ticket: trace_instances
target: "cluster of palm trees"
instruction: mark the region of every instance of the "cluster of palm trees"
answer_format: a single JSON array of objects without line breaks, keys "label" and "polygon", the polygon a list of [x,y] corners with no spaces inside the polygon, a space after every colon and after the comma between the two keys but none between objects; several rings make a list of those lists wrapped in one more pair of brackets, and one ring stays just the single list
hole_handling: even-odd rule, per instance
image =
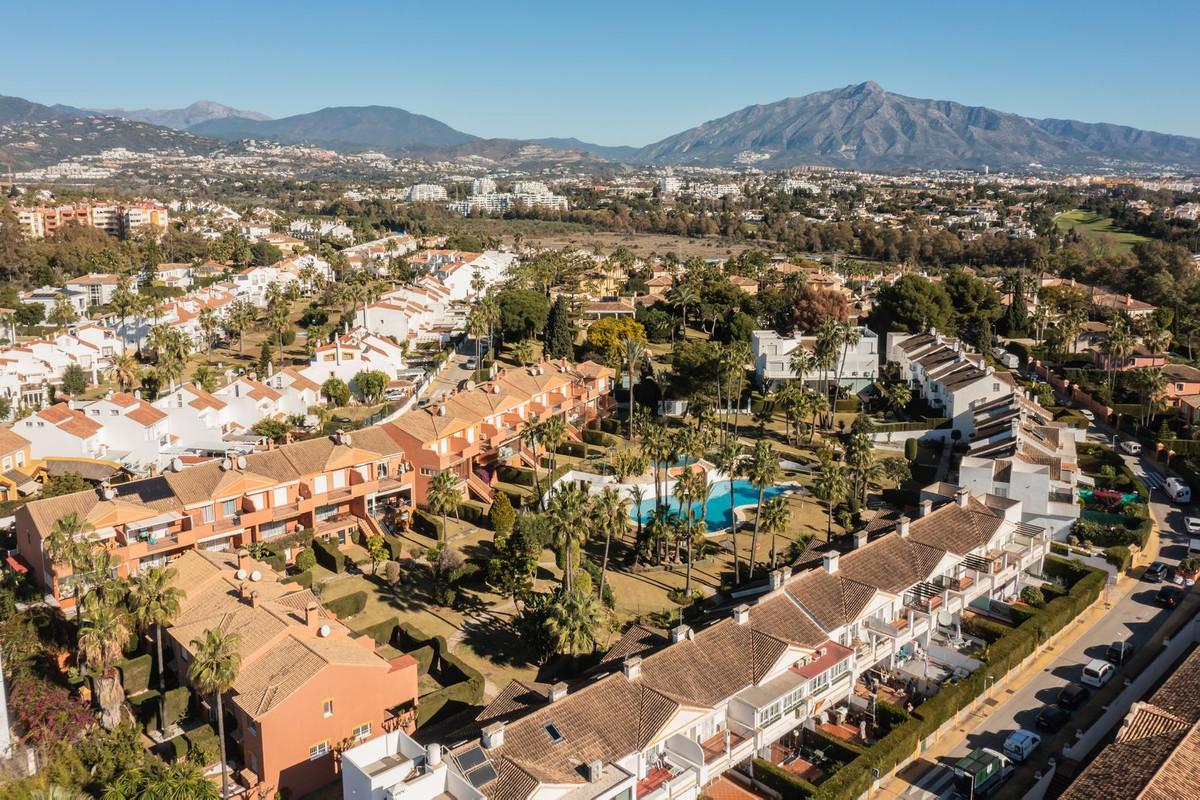
[{"label": "cluster of palm trees", "polygon": [[[125,695],[115,666],[134,632],[153,635],[159,693],[165,689],[162,633],[179,615],[184,594],[174,583],[176,572],[173,568],[150,567],[132,580],[116,577],[116,560],[95,536],[90,524],[73,511],[55,521],[45,543],[45,552],[57,574],[64,564],[72,570],[59,581],[69,581],[74,588],[78,615],[78,649],[80,665],[94,675],[101,724],[110,731],[118,726],[125,717]],[[190,644],[194,655],[189,662],[189,679],[198,692],[213,695],[217,713],[223,790],[227,789],[227,765],[221,695],[234,685],[239,664],[236,635],[210,630]],[[187,776],[173,774],[166,776],[177,781]]]}]

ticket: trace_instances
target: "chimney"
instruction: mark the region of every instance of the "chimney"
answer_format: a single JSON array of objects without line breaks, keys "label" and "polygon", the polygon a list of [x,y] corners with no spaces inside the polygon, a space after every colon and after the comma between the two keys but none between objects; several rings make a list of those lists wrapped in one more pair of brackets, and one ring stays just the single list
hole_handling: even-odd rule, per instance
[{"label": "chimney", "polygon": [[489,750],[501,747],[504,743],[505,722],[497,722],[483,728],[481,734],[481,741],[483,748]]},{"label": "chimney", "polygon": [[239,586],[239,598],[243,600],[248,601],[250,597],[250,590],[248,582],[242,582]]},{"label": "chimney", "polygon": [[249,570],[251,565],[251,557],[248,551],[244,549],[242,549],[237,552],[237,565],[238,569],[244,569]]},{"label": "chimney", "polygon": [[641,656],[632,656],[625,659],[623,663],[623,673],[626,678],[630,680],[634,680],[640,676],[642,660]]},{"label": "chimney", "polygon": [[908,516],[901,516],[897,522],[896,530],[900,536],[906,538],[909,534],[909,530],[910,520]]},{"label": "chimney", "polygon": [[568,695],[568,687],[565,682],[559,681],[551,686],[548,693],[548,703],[554,703],[560,701]]},{"label": "chimney", "polygon": [[854,549],[860,549],[866,546],[868,542],[868,532],[865,530],[861,530],[854,533]]},{"label": "chimney", "polygon": [[249,603],[251,608],[257,608],[259,604],[259,592],[256,590],[251,590],[249,598]]},{"label": "chimney", "polygon": [[750,618],[750,605],[742,603],[734,608],[732,614],[735,623],[741,625],[748,623]]},{"label": "chimney", "polygon": [[834,574],[838,572],[839,566],[839,560],[840,554],[836,551],[828,552],[823,555],[823,565],[826,572],[830,574]]},{"label": "chimney", "polygon": [[426,746],[426,766],[430,768],[435,768],[441,765],[442,761],[442,750],[439,744],[433,743]]},{"label": "chimney", "polygon": [[681,624],[671,629],[670,634],[670,640],[672,644],[681,642],[683,640],[692,638],[692,630],[689,626]]},{"label": "chimney", "polygon": [[960,488],[956,493],[955,498],[957,504],[960,508],[964,508],[967,506],[969,498],[969,494],[968,490],[964,488]]},{"label": "chimney", "polygon": [[319,605],[314,602],[309,602],[305,609],[305,624],[309,630],[316,630],[320,624]]},{"label": "chimney", "polygon": [[792,570],[790,566],[785,566],[780,568],[781,576],[781,582],[785,584],[791,576]]},{"label": "chimney", "polygon": [[932,511],[932,500],[927,498],[920,501],[920,505],[919,516],[922,517],[929,515]]},{"label": "chimney", "polygon": [[604,765],[602,761],[598,760],[595,760],[587,764],[587,778],[590,783],[595,783],[601,780],[603,775]]},{"label": "chimney", "polygon": [[779,589],[782,585],[783,581],[782,572],[779,570],[772,570],[769,575],[769,586],[771,590]]}]

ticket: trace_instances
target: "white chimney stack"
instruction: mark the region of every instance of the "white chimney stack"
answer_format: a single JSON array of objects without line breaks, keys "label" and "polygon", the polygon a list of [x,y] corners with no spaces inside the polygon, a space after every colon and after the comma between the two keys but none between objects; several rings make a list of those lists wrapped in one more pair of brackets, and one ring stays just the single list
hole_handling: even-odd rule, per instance
[{"label": "white chimney stack", "polygon": [[639,656],[632,656],[625,659],[623,663],[623,674],[628,680],[633,680],[639,677],[641,672],[642,658]]},{"label": "white chimney stack", "polygon": [[826,572],[830,574],[834,574],[838,572],[839,566],[839,560],[840,554],[836,551],[828,552],[823,555],[823,565]]},{"label": "white chimney stack", "polygon": [[910,519],[906,516],[902,516],[898,519],[896,529],[901,537],[907,537],[909,533]]},{"label": "white chimney stack", "polygon": [[733,609],[733,619],[736,624],[742,625],[748,623],[750,618],[750,606],[747,604],[740,604]]},{"label": "white chimney stack", "polygon": [[491,725],[484,727],[481,732],[481,742],[484,749],[490,750],[503,746],[504,742],[505,722],[498,722]]}]

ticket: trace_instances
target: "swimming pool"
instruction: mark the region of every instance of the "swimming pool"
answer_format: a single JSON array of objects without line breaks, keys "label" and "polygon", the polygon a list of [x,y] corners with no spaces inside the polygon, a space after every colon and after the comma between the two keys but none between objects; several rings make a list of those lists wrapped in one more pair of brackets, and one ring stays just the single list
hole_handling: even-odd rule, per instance
[{"label": "swimming pool", "polygon": [[[706,526],[709,532],[714,532],[729,528],[732,520],[730,506],[729,481],[719,480],[707,502]],[[753,484],[743,478],[733,481],[733,504],[735,508],[746,505],[758,505],[758,490]],[[648,496],[640,506],[631,506],[630,515],[635,521],[640,517],[643,522],[647,522],[654,516],[655,502],[652,485]],[[776,485],[764,489],[764,501],[781,494],[795,490],[796,486],[784,485]],[[681,507],[679,501],[673,496],[663,498],[670,513],[679,513]],[[696,503],[693,507],[694,514],[699,515],[700,504]]]}]

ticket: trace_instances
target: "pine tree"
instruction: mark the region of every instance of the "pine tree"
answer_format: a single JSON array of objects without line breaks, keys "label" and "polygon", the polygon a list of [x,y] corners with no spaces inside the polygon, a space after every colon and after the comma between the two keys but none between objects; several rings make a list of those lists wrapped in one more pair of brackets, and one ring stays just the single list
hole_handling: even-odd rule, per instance
[{"label": "pine tree", "polygon": [[564,295],[559,295],[550,309],[547,321],[545,339],[545,354],[551,358],[571,358],[574,353],[574,331],[570,311],[569,303]]}]

